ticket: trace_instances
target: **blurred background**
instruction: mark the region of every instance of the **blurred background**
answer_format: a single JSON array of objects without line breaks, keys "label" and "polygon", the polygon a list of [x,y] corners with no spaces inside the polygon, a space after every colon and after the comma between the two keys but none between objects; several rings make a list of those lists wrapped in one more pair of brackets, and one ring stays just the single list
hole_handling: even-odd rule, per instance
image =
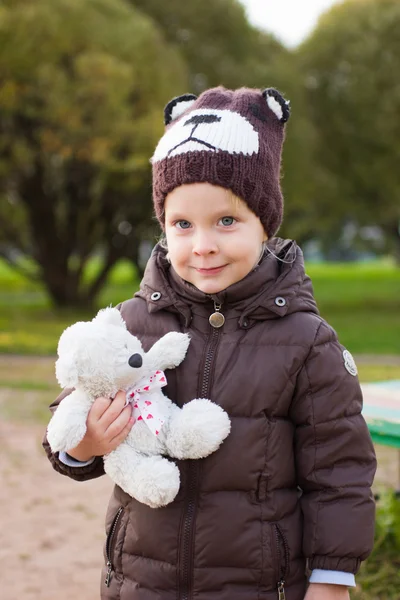
[{"label": "blurred background", "polygon": [[[69,599],[74,593],[87,600],[96,599],[103,536],[102,523],[110,485],[106,480],[77,485],[52,472],[40,449],[40,439],[49,417],[47,407],[59,391],[53,370],[58,338],[64,328],[76,320],[90,318],[98,307],[117,303],[133,295],[159,231],[152,214],[150,157],[163,130],[163,107],[172,97],[188,92],[198,94],[209,86],[277,88],[291,101],[292,117],[288,124],[283,161],[282,184],[285,200],[285,219],[279,235],[296,239],[305,251],[307,272],[312,278],[321,313],[337,331],[341,341],[355,356],[367,403],[366,411],[380,460],[375,492],[379,494],[376,549],[357,578],[358,586],[352,597],[362,600],[400,599],[400,503],[391,491],[400,488],[400,8],[399,0],[296,1],[236,0],[2,0],[0,7],[0,421],[0,472],[6,485],[0,485],[0,556],[5,574],[2,599]],[[5,544],[1,539],[15,520],[19,525]]]}]

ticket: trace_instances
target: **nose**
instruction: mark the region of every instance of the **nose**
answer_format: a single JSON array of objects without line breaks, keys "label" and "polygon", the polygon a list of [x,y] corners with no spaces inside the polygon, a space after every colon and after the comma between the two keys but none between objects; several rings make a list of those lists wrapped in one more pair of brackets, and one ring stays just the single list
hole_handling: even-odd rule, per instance
[{"label": "nose", "polygon": [[143,362],[142,357],[141,355],[136,353],[131,356],[128,361],[129,365],[134,368],[138,368],[142,366]]},{"label": "nose", "polygon": [[194,235],[192,250],[193,254],[200,256],[205,256],[211,254],[216,254],[218,251],[218,246],[214,237],[210,231],[205,232],[199,231]]}]

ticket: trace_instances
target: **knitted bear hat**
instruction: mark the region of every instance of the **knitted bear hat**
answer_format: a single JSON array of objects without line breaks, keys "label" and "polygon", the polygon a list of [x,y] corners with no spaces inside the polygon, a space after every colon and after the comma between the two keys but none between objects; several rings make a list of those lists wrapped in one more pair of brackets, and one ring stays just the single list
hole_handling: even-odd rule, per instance
[{"label": "knitted bear hat", "polygon": [[170,101],[165,108],[165,120],[166,130],[159,142],[151,159],[153,170],[153,198],[156,215],[162,227],[164,227],[164,204],[166,196],[175,188],[183,184],[206,182],[229,189],[246,202],[248,206],[260,219],[269,239],[277,232],[283,218],[283,199],[280,186],[280,167],[285,124],[289,118],[289,104],[277,90],[270,88],[263,91],[245,88],[233,91],[220,87],[207,90],[198,97],[191,94],[182,95]]}]

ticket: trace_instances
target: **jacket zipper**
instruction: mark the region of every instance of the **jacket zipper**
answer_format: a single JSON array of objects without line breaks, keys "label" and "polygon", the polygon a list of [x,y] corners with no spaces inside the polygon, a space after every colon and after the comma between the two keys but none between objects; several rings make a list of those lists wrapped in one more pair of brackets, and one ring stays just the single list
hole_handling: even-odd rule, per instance
[{"label": "jacket zipper", "polygon": [[120,520],[122,514],[125,508],[120,507],[117,512],[114,518],[109,531],[106,542],[107,574],[106,573],[105,584],[109,588],[111,579],[111,574],[114,569],[111,560],[111,552],[112,542]]},{"label": "jacket zipper", "polygon": [[[278,577],[279,579],[277,584],[278,596],[278,600],[286,600],[285,589],[285,580],[287,576],[288,572],[289,560],[289,549],[287,541],[284,535],[280,526],[276,522],[273,526],[275,533],[276,546],[277,550],[278,558]],[[282,558],[281,547],[281,542],[282,542],[284,549],[284,555]]]},{"label": "jacket zipper", "polygon": [[[188,485],[189,491],[186,512],[184,519],[182,548],[183,552],[183,560],[181,586],[181,592],[180,596],[181,600],[187,600],[191,597],[193,576],[193,524],[195,519],[196,509],[197,492],[200,469],[199,461],[189,461]],[[209,394],[210,384],[212,369],[212,361],[215,355],[220,335],[220,330],[213,328],[209,338],[208,345],[203,371],[203,376],[200,397],[207,398]]]}]

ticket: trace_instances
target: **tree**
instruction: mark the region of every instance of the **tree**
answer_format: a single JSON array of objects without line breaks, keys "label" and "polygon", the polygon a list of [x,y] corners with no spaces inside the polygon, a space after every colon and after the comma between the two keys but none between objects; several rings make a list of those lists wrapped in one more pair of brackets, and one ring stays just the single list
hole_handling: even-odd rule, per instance
[{"label": "tree", "polygon": [[[131,246],[130,253],[135,255],[142,227],[148,227],[152,210],[149,159],[163,127],[161,116],[164,105],[187,80],[186,69],[177,52],[170,48],[151,20],[121,0],[13,0],[2,4],[0,16],[0,252],[11,264],[18,264],[15,254],[32,256],[37,266],[35,276],[43,281],[54,303],[59,306],[91,306],[116,261],[127,252],[127,242]],[[102,268],[94,280],[85,285],[83,275],[88,259],[101,248],[103,257]]]},{"label": "tree", "polygon": [[314,223],[312,212],[312,199],[315,194],[315,170],[312,159],[315,134],[307,114],[306,91],[297,62],[297,57],[270,34],[259,30],[249,23],[242,4],[235,0],[194,0],[187,2],[172,0],[167,3],[156,0],[129,0],[133,5],[151,17],[163,32],[168,42],[179,50],[186,62],[189,74],[189,88],[177,89],[175,95],[187,92],[199,94],[206,88],[221,85],[230,88],[245,86],[258,88],[277,87],[292,102],[293,116],[287,127],[287,138],[284,148],[282,185],[285,198],[285,218],[281,233],[304,240],[310,237]]},{"label": "tree", "polygon": [[264,34],[249,24],[242,4],[236,0],[193,0],[186,2],[175,0],[164,2],[157,0],[130,0],[130,3],[151,17],[160,28],[168,42],[176,47],[184,58],[189,70],[189,89],[179,93],[187,91],[197,94],[207,88],[222,85],[233,88],[251,84],[251,80],[254,73],[255,59],[260,52],[259,39],[263,38],[264,48],[270,50],[269,59],[273,61],[275,53],[281,51],[282,45],[274,39],[272,35]]},{"label": "tree", "polygon": [[328,220],[335,227],[347,220],[355,220],[360,224],[379,225],[387,236],[394,253],[400,262],[400,172],[398,167],[400,156],[400,94],[396,75],[400,70],[400,3],[396,0],[349,0],[334,7],[320,19],[316,29],[300,50],[299,58],[308,88],[308,101],[312,110],[311,116],[318,132],[317,157],[321,175],[316,222],[328,228]]}]

